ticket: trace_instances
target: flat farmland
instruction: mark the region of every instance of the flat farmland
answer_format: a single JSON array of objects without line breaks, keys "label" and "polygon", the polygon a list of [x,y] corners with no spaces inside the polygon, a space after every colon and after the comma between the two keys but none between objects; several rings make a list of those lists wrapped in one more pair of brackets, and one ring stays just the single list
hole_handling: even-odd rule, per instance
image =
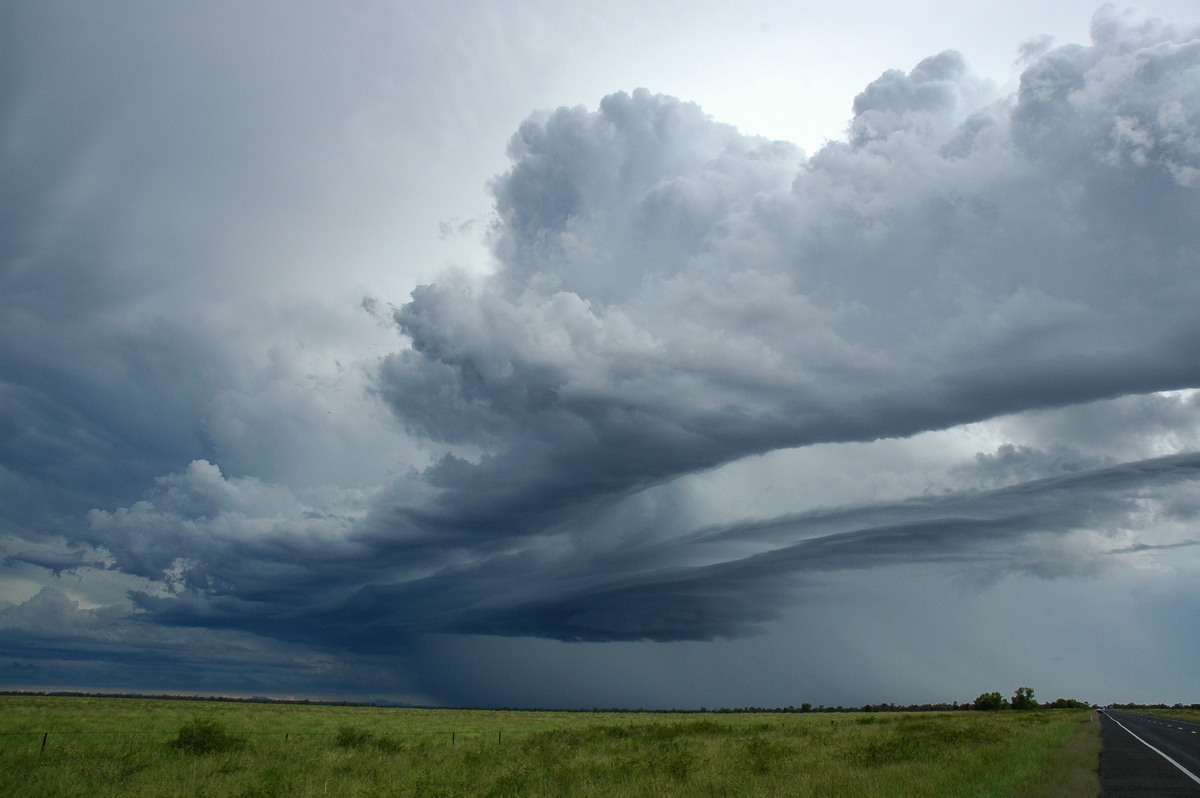
[{"label": "flat farmland", "polygon": [[1139,708],[1132,708],[1128,711],[1136,712],[1157,717],[1200,723],[1200,709],[1177,709]]},{"label": "flat farmland", "polygon": [[1099,794],[1095,779],[1099,726],[1090,710],[894,713],[638,713],[448,710],[117,698],[0,696],[0,794],[11,796],[627,796],[1083,796]]}]

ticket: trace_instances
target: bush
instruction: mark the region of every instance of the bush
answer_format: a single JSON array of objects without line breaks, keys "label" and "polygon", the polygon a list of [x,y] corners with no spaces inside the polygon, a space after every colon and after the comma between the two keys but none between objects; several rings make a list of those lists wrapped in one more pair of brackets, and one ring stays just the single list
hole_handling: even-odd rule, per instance
[{"label": "bush", "polygon": [[335,744],[340,747],[347,748],[356,748],[364,746],[370,742],[372,738],[372,734],[362,727],[342,725],[338,730],[335,739]]},{"label": "bush", "polygon": [[199,754],[203,754],[235,750],[245,743],[243,739],[232,734],[217,720],[210,718],[196,718],[181,727],[172,745],[176,748]]}]

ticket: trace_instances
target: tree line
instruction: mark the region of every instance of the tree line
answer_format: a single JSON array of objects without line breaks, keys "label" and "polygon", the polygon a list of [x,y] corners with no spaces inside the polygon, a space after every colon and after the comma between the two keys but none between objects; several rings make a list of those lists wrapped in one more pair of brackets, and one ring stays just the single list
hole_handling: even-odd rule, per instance
[{"label": "tree line", "polygon": [[[1059,698],[1044,704],[1039,704],[1031,687],[1018,687],[1010,699],[997,691],[983,693],[970,702],[939,702],[916,704],[899,704],[887,702],[857,706],[801,704],[775,707],[747,706],[742,707],[653,709],[620,707],[603,707],[559,709],[553,711],[606,713],[661,713],[678,714],[701,713],[740,713],[887,712],[1028,710],[1042,708],[1087,708],[1091,703],[1069,698]],[[301,704],[310,705],[455,709],[490,709],[502,711],[548,711],[530,707],[460,707],[424,706],[395,702],[360,702],[341,700],[299,699],[281,699],[258,696],[250,697],[59,691],[50,692],[38,691],[0,690],[0,695],[142,698],[220,702]],[[1114,707],[1141,708],[1170,708],[1165,704],[1146,705],[1113,704]],[[1181,704],[1175,704],[1174,708],[1187,708]],[[1190,707],[1200,709],[1200,705],[1194,704]]]},{"label": "tree line", "polygon": [[1031,710],[1041,708],[1083,708],[1091,706],[1089,703],[1069,698],[1058,698],[1051,702],[1041,705],[1035,698],[1033,687],[1022,686],[1017,688],[1011,698],[1006,698],[999,691],[986,692],[979,695],[970,705],[971,709],[979,711],[1022,710]]}]

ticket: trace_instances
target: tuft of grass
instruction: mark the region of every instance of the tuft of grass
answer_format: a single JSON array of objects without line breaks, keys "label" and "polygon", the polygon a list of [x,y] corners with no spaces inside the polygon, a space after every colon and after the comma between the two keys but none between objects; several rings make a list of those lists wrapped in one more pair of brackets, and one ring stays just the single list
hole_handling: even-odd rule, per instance
[{"label": "tuft of grass", "polygon": [[176,738],[171,744],[175,748],[197,754],[208,754],[233,751],[243,747],[244,739],[230,733],[223,724],[213,718],[197,717],[180,728]]},{"label": "tuft of grass", "polygon": [[334,739],[335,744],[342,748],[360,748],[365,746],[371,742],[373,737],[372,733],[366,729],[358,726],[346,725],[342,725],[338,729]]}]

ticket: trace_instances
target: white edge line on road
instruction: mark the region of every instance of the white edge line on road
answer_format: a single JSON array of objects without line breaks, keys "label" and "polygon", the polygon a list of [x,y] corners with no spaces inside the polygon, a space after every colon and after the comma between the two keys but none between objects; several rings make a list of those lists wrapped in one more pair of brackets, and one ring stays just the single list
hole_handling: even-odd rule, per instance
[{"label": "white edge line on road", "polygon": [[1109,718],[1124,730],[1140,742],[1165,759],[1180,770],[1194,781],[1200,784],[1200,778],[1165,753],[1144,740],[1126,727],[1116,718],[1109,715]]}]

